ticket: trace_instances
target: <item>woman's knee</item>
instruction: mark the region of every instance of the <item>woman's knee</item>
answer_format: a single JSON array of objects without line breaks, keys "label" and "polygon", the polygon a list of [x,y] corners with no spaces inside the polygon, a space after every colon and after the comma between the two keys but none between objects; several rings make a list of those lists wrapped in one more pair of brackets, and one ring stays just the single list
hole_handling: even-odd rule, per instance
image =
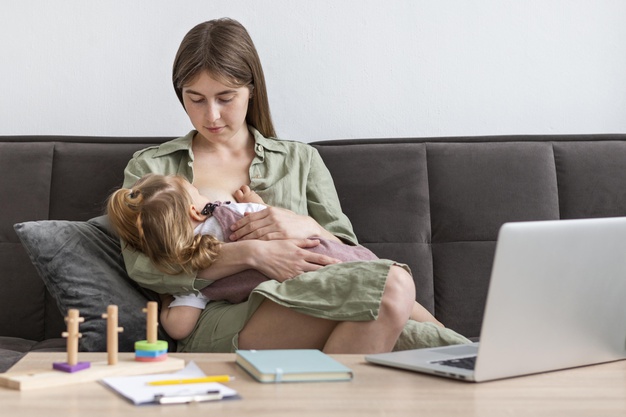
[{"label": "woman's knee", "polygon": [[387,279],[385,290],[389,289],[395,296],[402,298],[409,299],[412,303],[415,299],[416,291],[412,275],[403,268],[394,264],[390,269]]},{"label": "woman's knee", "polygon": [[415,285],[412,276],[403,268],[394,265],[390,268],[386,283],[382,301],[383,307],[392,314],[396,315],[398,320],[403,324],[408,318],[415,302]]}]

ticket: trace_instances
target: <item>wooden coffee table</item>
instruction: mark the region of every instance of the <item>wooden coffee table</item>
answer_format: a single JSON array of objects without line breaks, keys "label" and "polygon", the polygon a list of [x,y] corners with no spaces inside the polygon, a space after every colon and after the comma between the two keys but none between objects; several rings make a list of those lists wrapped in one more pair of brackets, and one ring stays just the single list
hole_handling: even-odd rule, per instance
[{"label": "wooden coffee table", "polygon": [[[208,374],[233,374],[237,379],[226,384],[238,391],[242,399],[217,402],[162,406],[134,406],[97,382],[71,386],[19,391],[0,388],[0,415],[5,416],[43,416],[50,417],[81,416],[92,417],[103,416],[150,415],[218,416],[295,417],[318,416],[328,417],[367,416],[626,416],[626,361],[477,384],[446,379],[372,365],[365,362],[362,355],[333,355],[336,359],[353,369],[355,376],[351,382],[330,382],[263,384],[257,382],[235,364],[233,354],[170,354],[172,356],[194,361]],[[12,368],[10,372],[29,370],[48,367],[54,361],[64,361],[65,353],[30,353]],[[106,360],[106,353],[80,353],[80,360],[97,361]],[[121,359],[133,354],[120,354]]]}]

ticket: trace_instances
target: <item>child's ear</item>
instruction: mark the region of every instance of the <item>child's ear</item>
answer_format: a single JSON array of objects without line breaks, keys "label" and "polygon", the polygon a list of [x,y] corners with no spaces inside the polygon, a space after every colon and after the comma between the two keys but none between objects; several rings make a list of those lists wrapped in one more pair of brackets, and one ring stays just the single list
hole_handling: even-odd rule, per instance
[{"label": "child's ear", "polygon": [[195,205],[190,205],[189,211],[190,213],[191,218],[196,221],[201,222],[205,221],[207,217],[206,215],[201,214],[201,211],[197,209]]}]

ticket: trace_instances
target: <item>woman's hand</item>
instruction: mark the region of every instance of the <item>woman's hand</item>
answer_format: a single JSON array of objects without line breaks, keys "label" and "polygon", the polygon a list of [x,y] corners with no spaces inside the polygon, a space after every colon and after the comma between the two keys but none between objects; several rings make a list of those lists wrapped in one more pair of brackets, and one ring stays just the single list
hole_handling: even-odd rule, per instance
[{"label": "woman's hand", "polygon": [[241,219],[234,223],[231,227],[232,234],[228,237],[232,241],[256,239],[265,240],[298,239],[304,239],[312,237],[323,237],[335,240],[339,240],[320,226],[314,219],[308,216],[299,215],[289,210],[275,207],[269,207],[256,213],[248,213]]},{"label": "woman's hand", "polygon": [[340,260],[324,255],[315,253],[307,249],[319,245],[319,240],[311,239],[288,239],[284,240],[273,240],[259,245],[259,249],[258,257],[254,258],[256,262],[252,267],[267,276],[281,282],[299,275],[303,273],[317,270],[325,266],[341,262]]},{"label": "woman's hand", "polygon": [[267,241],[255,240],[249,240],[223,244],[218,259],[208,268],[198,272],[198,278],[210,280],[217,280],[237,273],[247,269],[255,269],[270,278],[281,282],[306,272],[318,270],[324,266],[342,262],[338,259],[307,250],[319,245],[319,240],[313,239],[284,239]]}]

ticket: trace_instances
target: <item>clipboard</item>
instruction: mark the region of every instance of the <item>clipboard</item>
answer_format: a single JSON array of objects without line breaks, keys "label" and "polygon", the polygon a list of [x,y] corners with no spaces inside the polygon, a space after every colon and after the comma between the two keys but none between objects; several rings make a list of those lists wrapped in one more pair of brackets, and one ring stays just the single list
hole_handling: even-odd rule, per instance
[{"label": "clipboard", "polygon": [[177,378],[198,378],[206,376],[202,370],[192,361],[183,369],[175,373],[120,377],[110,377],[102,379],[101,383],[135,405],[154,404],[182,404],[198,402],[217,401],[228,399],[240,399],[237,391],[220,383],[213,382],[184,385],[174,385],[160,386],[148,385],[147,382]]},{"label": "clipboard", "polygon": [[212,390],[205,393],[198,394],[182,395],[172,395],[156,394],[154,397],[154,402],[160,404],[183,404],[199,402],[216,401],[222,400],[224,398],[222,393],[218,390]]}]

